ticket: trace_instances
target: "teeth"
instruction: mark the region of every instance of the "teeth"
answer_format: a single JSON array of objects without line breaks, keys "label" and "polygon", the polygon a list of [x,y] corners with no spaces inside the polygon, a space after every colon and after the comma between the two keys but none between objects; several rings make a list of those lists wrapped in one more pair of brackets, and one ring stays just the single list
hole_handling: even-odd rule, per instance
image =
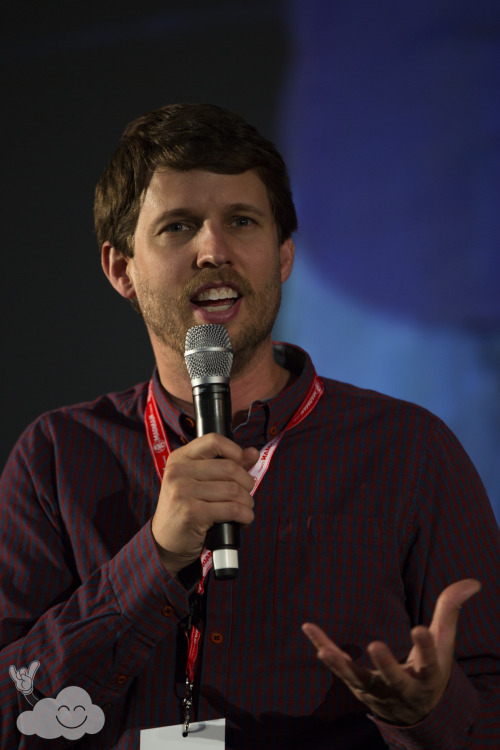
[{"label": "teeth", "polygon": [[207,312],[219,312],[217,313],[223,312],[227,310],[231,307],[233,303],[232,302],[230,303],[225,305],[215,306],[205,305],[203,309]]},{"label": "teeth", "polygon": [[207,301],[215,301],[223,299],[237,298],[238,296],[237,292],[230,287],[224,286],[226,287],[212,288],[206,290],[196,297],[196,301],[200,302]]}]

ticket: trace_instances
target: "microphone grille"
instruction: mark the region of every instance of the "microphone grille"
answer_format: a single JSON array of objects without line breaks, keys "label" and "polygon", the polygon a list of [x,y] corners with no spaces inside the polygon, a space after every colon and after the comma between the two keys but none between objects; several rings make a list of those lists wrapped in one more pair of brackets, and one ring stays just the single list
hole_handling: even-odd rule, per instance
[{"label": "microphone grille", "polygon": [[233,359],[233,352],[228,332],[223,325],[215,324],[206,324],[191,327],[187,332],[185,343],[185,360],[191,381],[207,378],[220,378],[229,380]]}]

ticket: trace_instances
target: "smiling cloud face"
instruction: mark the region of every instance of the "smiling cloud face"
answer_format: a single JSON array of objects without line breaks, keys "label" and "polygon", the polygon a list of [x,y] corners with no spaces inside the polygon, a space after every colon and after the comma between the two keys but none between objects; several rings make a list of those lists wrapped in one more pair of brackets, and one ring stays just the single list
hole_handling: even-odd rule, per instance
[{"label": "smiling cloud face", "polygon": [[93,704],[89,695],[84,689],[74,686],[70,686],[62,690],[55,699],[49,698],[42,699],[37,703],[32,711],[25,711],[17,718],[17,726],[20,732],[26,735],[35,735],[47,739],[52,739],[62,736],[68,739],[75,740],[81,738],[85,733],[94,734],[100,731],[104,725],[105,717],[101,708]]}]

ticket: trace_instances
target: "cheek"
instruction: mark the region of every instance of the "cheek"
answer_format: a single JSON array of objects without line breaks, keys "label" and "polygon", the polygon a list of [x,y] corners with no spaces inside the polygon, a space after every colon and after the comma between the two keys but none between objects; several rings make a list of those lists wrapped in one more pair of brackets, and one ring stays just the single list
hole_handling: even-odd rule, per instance
[{"label": "cheek", "polygon": [[152,254],[148,257],[147,262],[143,258],[139,259],[135,259],[133,265],[130,269],[130,276],[135,287],[138,288],[142,284],[146,284],[152,288],[161,289],[166,291],[177,288],[185,284],[188,271],[187,262],[182,263],[180,258],[177,260],[167,260],[159,254]]}]

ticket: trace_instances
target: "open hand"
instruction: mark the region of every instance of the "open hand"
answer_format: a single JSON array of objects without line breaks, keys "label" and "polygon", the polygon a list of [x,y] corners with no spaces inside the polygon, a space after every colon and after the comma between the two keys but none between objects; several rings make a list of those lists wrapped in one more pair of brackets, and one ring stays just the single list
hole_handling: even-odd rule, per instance
[{"label": "open hand", "polygon": [[376,641],[369,644],[367,650],[375,669],[371,670],[358,665],[344,652],[316,625],[309,623],[303,624],[303,631],[317,649],[317,656],[373,713],[382,719],[397,725],[413,725],[423,719],[437,704],[445,692],[450,677],[459,612],[462,605],[482,588],[480,583],[472,578],[452,583],[439,595],[430,627],[418,626],[411,631],[413,646],[405,663],[400,664],[385,643]]}]

